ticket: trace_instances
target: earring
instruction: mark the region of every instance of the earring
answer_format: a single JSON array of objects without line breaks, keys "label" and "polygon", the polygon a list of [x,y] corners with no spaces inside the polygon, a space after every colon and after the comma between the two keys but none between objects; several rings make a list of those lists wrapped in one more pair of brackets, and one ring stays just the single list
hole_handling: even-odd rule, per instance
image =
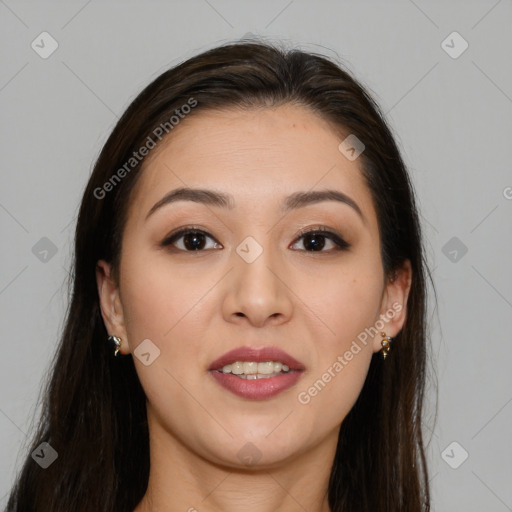
[{"label": "earring", "polygon": [[115,349],[114,356],[117,356],[121,346],[121,343],[122,339],[116,336],[112,336],[114,335],[108,337],[108,341],[115,344],[116,348]]},{"label": "earring", "polygon": [[381,344],[382,348],[380,352],[382,356],[382,359],[385,360],[390,350],[390,346],[391,344],[392,338],[387,336],[384,332],[381,332],[381,336],[383,337]]}]

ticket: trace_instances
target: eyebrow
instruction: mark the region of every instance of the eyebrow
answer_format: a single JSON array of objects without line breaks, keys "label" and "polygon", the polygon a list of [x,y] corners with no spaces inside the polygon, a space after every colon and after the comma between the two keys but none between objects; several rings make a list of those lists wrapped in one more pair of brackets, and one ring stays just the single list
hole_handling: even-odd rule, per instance
[{"label": "eyebrow", "polygon": [[[183,187],[171,191],[154,204],[146,216],[146,220],[157,210],[164,206],[179,201],[191,201],[202,204],[230,209],[235,207],[234,197],[228,194],[212,190]],[[365,218],[358,204],[349,196],[339,191],[328,189],[319,191],[296,192],[285,198],[283,205],[281,209],[283,213],[287,213],[293,210],[321,202],[328,201],[335,201],[343,203],[354,209],[365,223]]]}]

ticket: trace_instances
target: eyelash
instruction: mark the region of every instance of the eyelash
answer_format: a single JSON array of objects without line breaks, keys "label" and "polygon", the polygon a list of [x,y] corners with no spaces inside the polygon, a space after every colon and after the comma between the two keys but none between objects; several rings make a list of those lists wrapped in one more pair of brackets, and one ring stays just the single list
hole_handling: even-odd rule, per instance
[{"label": "eyelash", "polygon": [[[293,245],[302,238],[309,234],[319,234],[326,238],[331,240],[336,246],[335,248],[325,251],[309,251],[305,249],[302,249],[303,252],[316,253],[329,253],[347,250],[352,246],[344,240],[341,236],[324,226],[316,226],[314,227],[301,230],[294,242]],[[161,247],[167,247],[171,245],[186,234],[202,234],[218,243],[213,237],[203,230],[195,226],[186,226],[171,234],[161,243]],[[206,249],[196,250],[197,251],[174,248],[178,251],[192,253],[203,252]]]}]

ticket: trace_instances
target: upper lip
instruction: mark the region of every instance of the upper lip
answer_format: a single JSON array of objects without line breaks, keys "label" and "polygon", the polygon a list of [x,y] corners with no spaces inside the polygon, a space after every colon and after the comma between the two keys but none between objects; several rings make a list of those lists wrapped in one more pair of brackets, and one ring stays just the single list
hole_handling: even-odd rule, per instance
[{"label": "upper lip", "polygon": [[232,350],[224,354],[210,364],[208,371],[222,369],[226,365],[231,364],[237,361],[244,362],[255,361],[253,362],[278,361],[286,365],[292,370],[303,371],[306,367],[300,362],[284,351],[276,347],[253,348],[253,347],[244,346]]}]

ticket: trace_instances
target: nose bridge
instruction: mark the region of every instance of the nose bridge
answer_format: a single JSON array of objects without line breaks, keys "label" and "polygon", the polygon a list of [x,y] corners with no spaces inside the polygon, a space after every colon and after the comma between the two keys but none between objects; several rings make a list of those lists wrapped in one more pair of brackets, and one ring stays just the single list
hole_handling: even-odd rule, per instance
[{"label": "nose bridge", "polygon": [[255,236],[248,236],[238,245],[233,253],[233,262],[234,268],[231,274],[231,280],[225,305],[225,313],[229,318],[244,316],[252,323],[261,325],[270,317],[274,318],[279,317],[283,320],[291,314],[292,306],[290,292],[283,283],[281,259],[279,255],[279,248],[270,244],[270,237],[263,233]]},{"label": "nose bridge", "polygon": [[[248,236],[237,246],[236,250],[237,258],[235,259],[237,279],[241,280],[243,285],[252,287],[253,294],[256,292],[271,295],[275,294],[274,274],[269,269],[276,265],[276,250],[271,248],[269,243],[259,243],[254,236]],[[236,261],[238,259],[242,261]]]}]

